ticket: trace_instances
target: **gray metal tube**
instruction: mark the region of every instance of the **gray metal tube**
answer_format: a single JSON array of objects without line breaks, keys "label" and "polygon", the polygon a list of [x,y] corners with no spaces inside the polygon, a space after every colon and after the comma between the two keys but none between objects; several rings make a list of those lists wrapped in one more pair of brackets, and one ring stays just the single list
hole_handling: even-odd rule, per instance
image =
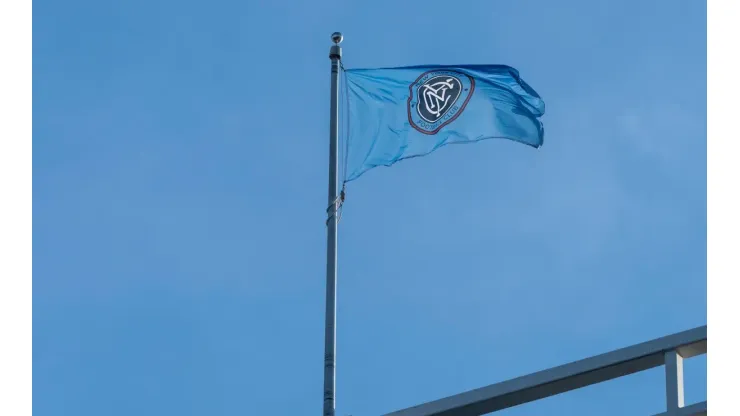
[{"label": "gray metal tube", "polygon": [[337,244],[338,172],[338,129],[339,116],[338,112],[339,90],[339,63],[341,59],[341,48],[339,44],[342,40],[342,34],[334,33],[331,38],[335,44],[330,48],[331,70],[330,125],[329,168],[327,236],[326,312],[325,317],[325,338],[323,416],[335,416],[336,358],[336,314],[337,252]]}]

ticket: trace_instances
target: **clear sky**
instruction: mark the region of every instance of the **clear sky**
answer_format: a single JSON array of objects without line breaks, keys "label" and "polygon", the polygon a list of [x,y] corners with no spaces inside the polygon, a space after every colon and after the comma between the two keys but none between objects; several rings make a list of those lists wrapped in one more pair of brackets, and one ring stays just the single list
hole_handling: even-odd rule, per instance
[{"label": "clear sky", "polygon": [[[64,1],[39,0],[33,6],[34,257],[33,406],[38,416],[223,415],[320,415],[322,405],[326,183],[327,177],[330,33],[343,30],[345,67],[375,67],[424,64],[490,63],[511,65],[546,100],[545,145],[539,150],[501,139],[444,148],[429,156],[370,171],[350,185],[340,228],[337,415],[377,415],[706,324],[706,7],[703,1],[416,1],[382,0],[361,2],[188,0]],[[502,412],[506,415],[555,414],[592,415],[656,414],[664,409],[662,368]],[[705,358],[693,358],[686,363],[687,403],[706,398]]]}]

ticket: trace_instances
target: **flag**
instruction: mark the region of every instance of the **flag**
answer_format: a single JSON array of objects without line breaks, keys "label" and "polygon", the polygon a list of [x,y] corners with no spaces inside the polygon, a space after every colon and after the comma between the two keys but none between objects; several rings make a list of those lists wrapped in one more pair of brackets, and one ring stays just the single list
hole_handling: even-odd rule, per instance
[{"label": "flag", "polygon": [[471,65],[439,66],[435,65],[378,69],[349,69],[345,71],[345,88],[347,109],[345,163],[345,182],[355,180],[368,170],[378,166],[389,166],[401,160],[426,155],[449,143],[468,143],[493,138],[509,139],[537,148],[543,144],[544,128],[539,119],[544,113],[545,103],[536,92],[521,79],[516,69],[502,65]]}]

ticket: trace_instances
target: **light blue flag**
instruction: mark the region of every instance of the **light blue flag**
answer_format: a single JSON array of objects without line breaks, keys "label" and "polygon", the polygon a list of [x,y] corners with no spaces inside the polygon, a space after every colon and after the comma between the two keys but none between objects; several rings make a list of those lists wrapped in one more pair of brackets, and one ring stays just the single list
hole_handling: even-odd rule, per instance
[{"label": "light blue flag", "polygon": [[351,69],[346,71],[346,78],[348,113],[345,177],[347,182],[356,179],[368,170],[378,166],[389,166],[401,160],[426,155],[447,144],[474,142],[491,138],[502,138],[517,141],[537,148],[543,144],[544,130],[539,119],[545,112],[544,102],[535,91],[520,78],[517,69],[501,65],[461,65],[457,66],[424,66],[378,69]]}]

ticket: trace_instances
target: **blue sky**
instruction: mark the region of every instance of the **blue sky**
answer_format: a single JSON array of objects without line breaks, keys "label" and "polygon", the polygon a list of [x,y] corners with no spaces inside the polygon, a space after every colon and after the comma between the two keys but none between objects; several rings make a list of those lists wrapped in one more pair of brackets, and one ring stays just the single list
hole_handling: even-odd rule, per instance
[{"label": "blue sky", "polygon": [[[441,149],[430,156],[372,170],[350,185],[340,230],[337,415],[377,415],[690,328],[706,323],[706,5],[698,1],[481,1],[269,2],[136,0],[113,2],[38,0],[33,10],[34,340],[34,409],[37,415],[288,415],[320,413],[322,402],[326,192],[329,88],[329,34],[343,30],[345,67],[378,67],[419,64],[486,63],[513,65],[547,102],[545,146],[538,150],[512,142],[496,140]],[[501,414],[654,414],[663,410],[663,373],[658,369],[506,411]],[[706,398],[705,359],[696,357],[686,364],[687,403]]]}]

